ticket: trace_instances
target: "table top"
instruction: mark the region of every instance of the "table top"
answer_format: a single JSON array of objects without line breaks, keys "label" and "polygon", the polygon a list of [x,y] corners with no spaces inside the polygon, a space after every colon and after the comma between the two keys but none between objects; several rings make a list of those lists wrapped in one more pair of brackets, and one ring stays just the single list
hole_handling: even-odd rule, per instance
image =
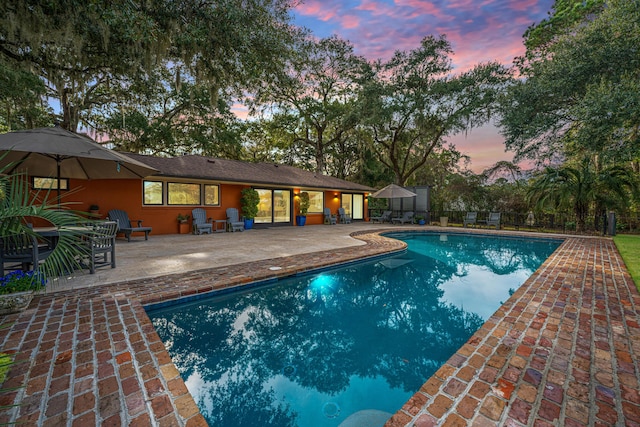
[{"label": "table top", "polygon": [[33,231],[38,234],[45,237],[50,236],[55,236],[59,235],[60,231],[64,232],[66,231],[74,233],[80,233],[87,232],[91,231],[91,228],[86,226],[71,226],[57,227],[51,226],[49,227],[33,227]]}]

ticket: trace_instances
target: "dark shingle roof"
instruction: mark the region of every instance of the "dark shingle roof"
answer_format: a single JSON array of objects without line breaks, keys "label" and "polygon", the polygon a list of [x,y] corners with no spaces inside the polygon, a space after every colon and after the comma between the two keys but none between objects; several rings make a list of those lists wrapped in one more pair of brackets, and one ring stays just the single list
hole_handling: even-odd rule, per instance
[{"label": "dark shingle roof", "polygon": [[214,180],[219,181],[280,186],[368,192],[375,191],[373,188],[333,177],[303,170],[292,166],[269,163],[253,163],[194,155],[187,155],[180,157],[166,158],[129,153],[125,154],[160,171],[159,176]]}]

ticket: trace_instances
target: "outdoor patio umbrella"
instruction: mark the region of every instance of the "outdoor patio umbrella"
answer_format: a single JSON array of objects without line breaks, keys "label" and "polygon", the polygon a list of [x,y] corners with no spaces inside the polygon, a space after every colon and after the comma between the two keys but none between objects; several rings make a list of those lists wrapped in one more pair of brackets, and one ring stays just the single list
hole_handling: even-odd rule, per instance
[{"label": "outdoor patio umbrella", "polygon": [[371,197],[378,198],[401,198],[417,196],[415,195],[417,194],[406,189],[395,184],[391,184],[372,194]]},{"label": "outdoor patio umbrella", "polygon": [[51,127],[11,132],[0,135],[0,168],[11,165],[3,172],[9,174],[19,171],[24,171],[31,175],[58,179],[58,197],[60,190],[60,178],[89,179],[120,179],[143,178],[159,171],[127,156],[104,147],[85,136],[56,127]]}]

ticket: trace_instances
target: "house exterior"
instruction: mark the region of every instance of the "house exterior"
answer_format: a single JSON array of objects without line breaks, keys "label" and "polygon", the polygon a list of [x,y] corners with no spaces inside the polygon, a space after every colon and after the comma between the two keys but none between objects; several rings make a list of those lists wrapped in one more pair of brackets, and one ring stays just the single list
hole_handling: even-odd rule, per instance
[{"label": "house exterior", "polygon": [[367,220],[367,195],[372,192],[373,188],[289,166],[270,163],[254,163],[192,155],[168,158],[126,153],[126,155],[158,170],[157,174],[141,179],[95,180],[68,180],[63,184],[69,188],[61,199],[66,202],[79,201],[71,208],[88,212],[90,205],[98,205],[100,217],[105,217],[110,209],[121,209],[128,212],[130,219],[143,220],[143,225],[153,227],[153,234],[174,234],[179,232],[178,214],[191,215],[191,210],[197,207],[205,209],[208,217],[217,220],[226,220],[226,208],[234,207],[240,210],[240,193],[243,188],[252,187],[260,194],[259,214],[255,219],[255,227],[295,226],[295,216],[299,214],[298,195],[305,190],[310,195],[311,206],[307,214],[307,224],[323,224],[323,208],[329,208],[334,215],[341,206],[355,220]]}]

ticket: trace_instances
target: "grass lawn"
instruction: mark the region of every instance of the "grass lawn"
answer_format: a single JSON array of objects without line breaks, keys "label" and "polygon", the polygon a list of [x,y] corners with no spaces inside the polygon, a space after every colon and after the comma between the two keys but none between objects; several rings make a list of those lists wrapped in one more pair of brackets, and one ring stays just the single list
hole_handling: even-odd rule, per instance
[{"label": "grass lawn", "polygon": [[614,241],[639,291],[640,291],[640,236],[636,235],[618,235],[614,237]]}]

